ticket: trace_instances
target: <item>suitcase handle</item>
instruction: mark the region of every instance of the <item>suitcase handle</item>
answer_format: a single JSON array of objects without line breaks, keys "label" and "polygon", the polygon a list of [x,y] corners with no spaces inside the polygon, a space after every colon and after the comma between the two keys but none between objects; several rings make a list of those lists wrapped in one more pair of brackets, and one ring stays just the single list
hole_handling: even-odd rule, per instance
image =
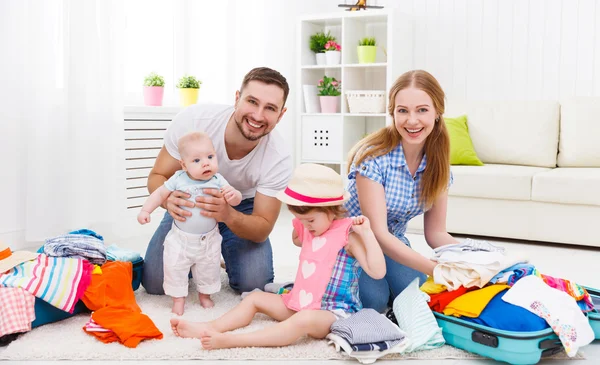
[{"label": "suitcase handle", "polygon": [[472,334],[472,341],[486,346],[496,348],[499,346],[499,342],[497,336],[485,332],[477,331],[473,331]]}]

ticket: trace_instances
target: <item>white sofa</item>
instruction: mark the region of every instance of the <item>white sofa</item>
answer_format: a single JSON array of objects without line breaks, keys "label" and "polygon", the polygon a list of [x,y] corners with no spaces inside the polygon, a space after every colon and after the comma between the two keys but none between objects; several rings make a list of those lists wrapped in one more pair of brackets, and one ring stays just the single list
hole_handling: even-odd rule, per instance
[{"label": "white sofa", "polygon": [[[579,97],[561,102],[543,101],[509,101],[449,103],[445,115],[452,117],[464,114],[468,116],[469,133],[478,156],[486,166],[451,166],[455,181],[449,192],[447,230],[452,233],[499,237],[600,247],[600,118],[600,98]],[[409,230],[419,230],[424,227],[421,215],[409,223]]]}]

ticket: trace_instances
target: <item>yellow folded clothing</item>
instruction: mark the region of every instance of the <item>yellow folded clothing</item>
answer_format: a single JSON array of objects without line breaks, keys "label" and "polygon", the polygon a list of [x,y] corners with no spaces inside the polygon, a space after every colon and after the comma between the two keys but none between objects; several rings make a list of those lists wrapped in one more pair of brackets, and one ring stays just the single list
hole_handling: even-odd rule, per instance
[{"label": "yellow folded clothing", "polygon": [[421,285],[420,290],[428,294],[436,294],[441,293],[447,290],[446,286],[439,284],[434,283],[433,278],[434,277],[429,276],[425,282]]},{"label": "yellow folded clothing", "polygon": [[500,292],[511,287],[501,284],[496,284],[468,292],[455,299],[447,305],[443,311],[444,315],[450,315],[458,317],[462,316],[474,318],[479,317],[482,311],[493,298]]}]

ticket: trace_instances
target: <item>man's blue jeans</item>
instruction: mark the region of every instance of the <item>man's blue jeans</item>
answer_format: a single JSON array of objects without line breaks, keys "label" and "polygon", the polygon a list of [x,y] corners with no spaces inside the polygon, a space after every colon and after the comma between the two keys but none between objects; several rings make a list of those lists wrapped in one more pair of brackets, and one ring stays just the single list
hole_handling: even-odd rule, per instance
[{"label": "man's blue jeans", "polygon": [[359,294],[364,308],[372,308],[382,313],[392,304],[397,295],[401,292],[418,276],[420,285],[426,280],[426,275],[422,273],[397,262],[385,255],[386,265],[387,270],[384,279],[375,280],[363,271],[360,276],[359,281]]},{"label": "man's blue jeans", "polygon": [[[266,284],[272,282],[274,277],[272,251],[270,240],[258,243],[243,239],[237,236],[223,223],[219,223],[219,229],[223,238],[222,245],[222,254],[225,261],[230,287],[238,292],[247,292],[257,288],[263,289]],[[173,219],[167,211],[164,217],[149,243],[144,259],[144,268],[142,278],[142,284],[148,293],[163,295],[163,256],[164,240],[172,225]],[[250,198],[242,201],[235,209],[245,214],[251,214],[253,210],[254,199]]]}]

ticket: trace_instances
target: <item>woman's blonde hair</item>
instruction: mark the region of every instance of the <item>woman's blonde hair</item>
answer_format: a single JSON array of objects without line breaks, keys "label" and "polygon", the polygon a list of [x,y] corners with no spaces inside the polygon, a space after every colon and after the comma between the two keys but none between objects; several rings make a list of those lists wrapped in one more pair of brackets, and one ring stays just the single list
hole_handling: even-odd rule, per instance
[{"label": "woman's blonde hair", "polygon": [[[432,131],[425,141],[424,150],[427,160],[427,165],[423,174],[421,189],[421,202],[426,210],[431,208],[437,197],[447,189],[450,177],[450,144],[448,132],[442,116],[445,110],[445,95],[438,81],[428,72],[421,70],[415,70],[404,73],[396,80],[389,92],[389,114],[394,118],[395,99],[398,92],[409,87],[413,87],[425,91],[431,98],[438,117]],[[353,163],[358,166],[367,159],[372,159],[386,154],[396,148],[401,141],[401,136],[393,123],[371,134],[360,141],[353,147],[349,154],[348,167],[348,173]]]}]

